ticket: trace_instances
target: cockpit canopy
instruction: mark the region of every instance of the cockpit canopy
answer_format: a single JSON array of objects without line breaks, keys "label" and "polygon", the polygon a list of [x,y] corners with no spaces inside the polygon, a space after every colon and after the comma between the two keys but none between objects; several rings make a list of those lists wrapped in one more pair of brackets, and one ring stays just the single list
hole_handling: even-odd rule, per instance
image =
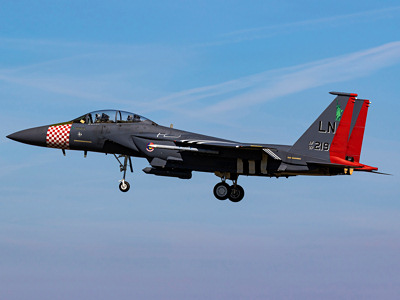
[{"label": "cockpit canopy", "polygon": [[137,114],[129,112],[117,110],[101,110],[97,111],[91,112],[71,121],[74,123],[88,124],[103,123],[130,123],[145,122],[149,122],[155,124],[154,122]]}]

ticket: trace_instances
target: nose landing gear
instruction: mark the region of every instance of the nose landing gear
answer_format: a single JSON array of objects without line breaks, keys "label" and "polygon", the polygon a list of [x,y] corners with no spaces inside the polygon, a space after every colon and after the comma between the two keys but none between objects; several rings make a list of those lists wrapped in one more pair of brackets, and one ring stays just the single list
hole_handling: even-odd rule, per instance
[{"label": "nose landing gear", "polygon": [[222,178],[221,176],[222,182],[216,184],[213,190],[214,195],[217,199],[221,200],[225,200],[229,198],[230,201],[234,202],[238,202],[242,200],[244,196],[244,190],[241,186],[237,184],[237,176],[236,179],[232,179],[233,183],[234,184],[230,186],[224,181],[227,179],[223,176]]},{"label": "nose landing gear", "polygon": [[[130,171],[133,173],[133,169],[132,164],[131,157],[126,155],[121,155],[117,157],[114,153],[114,157],[116,158],[120,165],[120,171],[123,172],[123,179],[121,180],[120,181],[119,187],[120,191],[125,192],[129,191],[130,187],[130,184],[126,181],[125,180],[127,167],[129,162]],[[124,161],[122,164],[121,162],[119,159],[119,158],[124,157]]]},{"label": "nose landing gear", "polygon": [[130,184],[126,181],[124,179],[120,181],[119,187],[120,191],[125,192],[127,192],[130,188]]}]

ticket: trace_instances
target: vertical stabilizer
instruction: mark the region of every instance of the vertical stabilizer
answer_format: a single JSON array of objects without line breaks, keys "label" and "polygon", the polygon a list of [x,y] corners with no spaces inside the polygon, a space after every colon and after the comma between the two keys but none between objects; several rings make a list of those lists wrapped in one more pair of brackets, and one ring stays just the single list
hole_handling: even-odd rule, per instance
[{"label": "vertical stabilizer", "polygon": [[332,94],[337,96],[299,139],[295,143],[291,148],[291,152],[327,161],[331,161],[331,157],[337,157],[345,159],[352,117],[356,94],[352,94],[335,92],[329,92]]},{"label": "vertical stabilizer", "polygon": [[354,107],[351,125],[349,137],[346,152],[346,159],[351,161],[358,162],[360,161],[360,156],[367,117],[368,109],[370,105],[370,101],[366,100],[356,99],[355,105]]}]

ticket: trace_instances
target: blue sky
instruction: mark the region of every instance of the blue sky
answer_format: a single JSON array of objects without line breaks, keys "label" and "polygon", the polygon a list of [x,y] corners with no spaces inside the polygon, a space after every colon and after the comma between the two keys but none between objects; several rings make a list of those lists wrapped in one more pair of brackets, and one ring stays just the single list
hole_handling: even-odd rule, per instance
[{"label": "blue sky", "polygon": [[[397,1],[250,1],[111,1],[0,1],[0,116],[0,298],[11,299],[131,298],[253,299],[397,299],[400,292],[400,182],[398,178],[400,140],[398,123],[400,58],[400,7]],[[215,200],[211,190],[218,180],[214,175],[196,173],[190,181],[146,175],[140,170],[148,165],[144,160],[134,159],[134,174],[129,174],[130,191],[124,195],[116,188],[121,175],[113,157],[90,153],[85,160],[82,153],[70,151],[63,158],[61,151],[24,145],[5,139],[6,135],[22,129],[69,120],[93,110],[112,108],[136,112],[164,125],[245,142],[293,144],[331,100],[331,90],[359,93],[359,97],[371,100],[361,160],[395,176],[381,176],[357,173],[352,176],[278,179],[241,177],[239,182],[246,190],[245,200],[237,204]]]}]

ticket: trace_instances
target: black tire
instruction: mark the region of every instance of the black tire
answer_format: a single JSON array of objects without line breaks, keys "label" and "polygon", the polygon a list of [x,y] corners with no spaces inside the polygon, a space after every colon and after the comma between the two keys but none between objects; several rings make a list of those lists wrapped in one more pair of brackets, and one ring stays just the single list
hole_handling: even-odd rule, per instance
[{"label": "black tire", "polygon": [[125,192],[129,191],[130,187],[130,184],[126,181],[121,181],[119,185],[119,187],[120,191]]},{"label": "black tire", "polygon": [[231,192],[230,190],[230,186],[226,183],[225,182],[221,182],[217,184],[216,184],[213,190],[214,196],[219,200],[227,200]]},{"label": "black tire", "polygon": [[230,188],[229,200],[233,202],[238,202],[242,200],[244,196],[244,190],[240,185],[236,185],[236,188],[233,184]]}]

